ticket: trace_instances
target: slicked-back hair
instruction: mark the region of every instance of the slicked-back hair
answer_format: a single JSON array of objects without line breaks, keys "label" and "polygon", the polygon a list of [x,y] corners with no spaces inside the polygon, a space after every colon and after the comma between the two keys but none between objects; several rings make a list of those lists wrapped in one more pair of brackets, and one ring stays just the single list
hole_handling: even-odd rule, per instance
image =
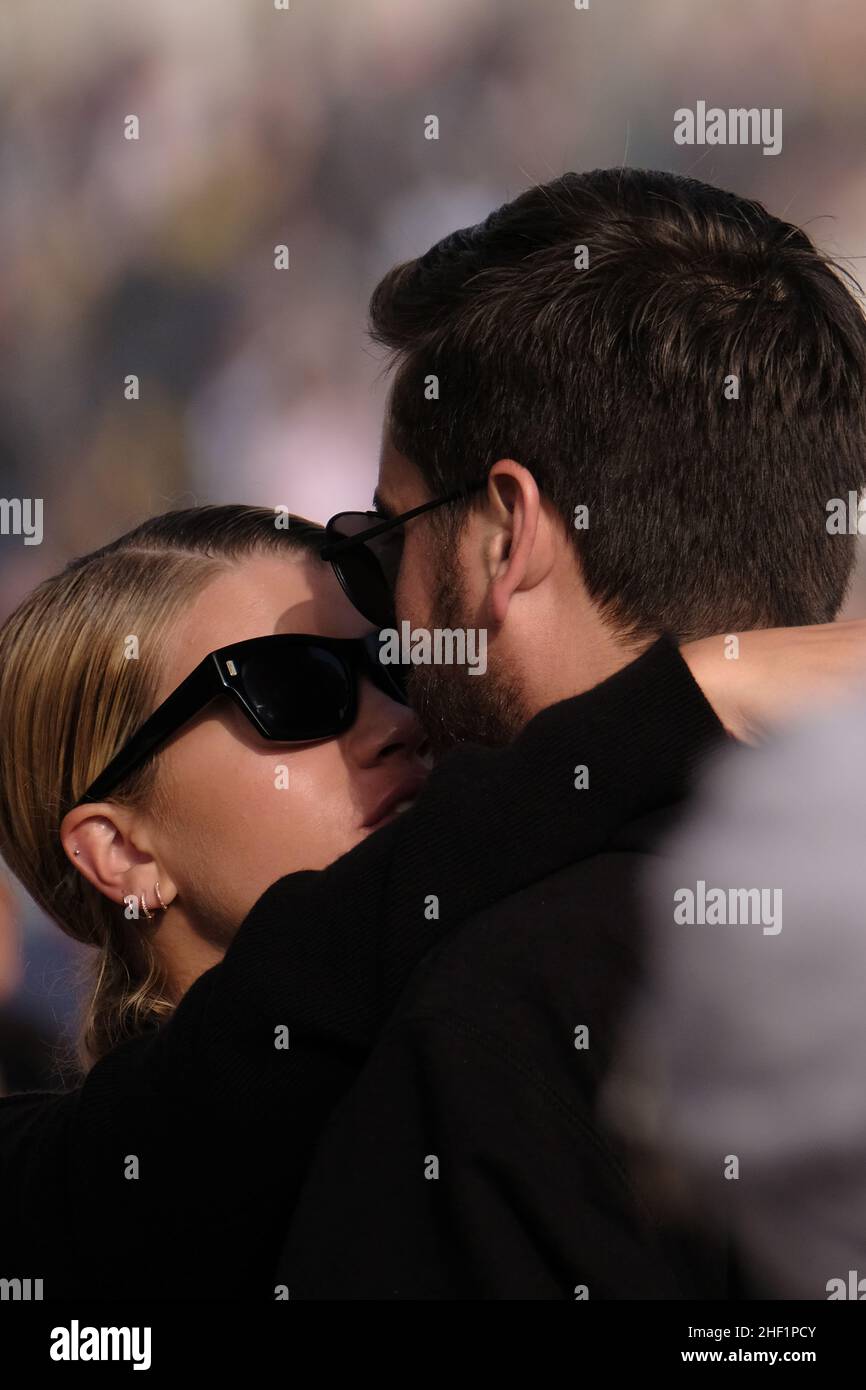
[{"label": "slicked-back hair", "polygon": [[[125,1040],[173,1011],[163,963],[143,920],[131,920],[70,865],[60,837],[61,821],[96,776],[155,708],[168,635],[181,614],[217,574],[259,555],[318,558],[324,535],[322,527],[288,514],[279,522],[273,508],[221,504],[177,510],[153,517],[102,548],[70,562],[62,572],[43,581],[0,626],[0,855],[37,903],[74,939],[97,948],[79,1048],[81,1064],[87,1067]],[[160,800],[159,752],[111,794],[112,803],[156,809]],[[141,655],[127,661],[127,633],[142,637]]]},{"label": "slicked-back hair", "polygon": [[[856,537],[827,533],[827,502],[863,488],[866,471],[866,326],[852,277],[817,250],[804,231],[771,215],[758,203],[679,175],[628,169],[567,174],[504,205],[477,226],[452,233],[421,257],[390,270],[375,290],[370,308],[372,338],[390,350],[394,372],[388,421],[394,446],[417,466],[433,495],[479,480],[498,458],[511,457],[527,467],[573,537],[589,592],[612,622],[635,636],[670,631],[683,638],[742,628],[829,621],[841,606],[853,566]],[[573,526],[577,506],[589,508],[586,530]]]}]

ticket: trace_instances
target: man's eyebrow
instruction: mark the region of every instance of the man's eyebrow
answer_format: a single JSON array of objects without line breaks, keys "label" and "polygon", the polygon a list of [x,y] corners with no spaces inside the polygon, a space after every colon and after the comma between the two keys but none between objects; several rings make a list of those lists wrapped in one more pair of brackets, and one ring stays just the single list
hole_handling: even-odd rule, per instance
[{"label": "man's eyebrow", "polygon": [[384,520],[390,520],[394,519],[395,514],[391,508],[384,502],[378,489],[374,490],[373,499],[373,510]]}]

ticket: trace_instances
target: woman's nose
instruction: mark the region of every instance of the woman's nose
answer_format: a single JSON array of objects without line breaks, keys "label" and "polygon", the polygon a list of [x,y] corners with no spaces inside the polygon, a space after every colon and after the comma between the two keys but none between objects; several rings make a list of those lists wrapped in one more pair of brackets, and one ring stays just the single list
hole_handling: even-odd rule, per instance
[{"label": "woman's nose", "polygon": [[410,708],[391,699],[365,678],[359,682],[359,706],[356,721],[346,736],[349,752],[359,767],[370,767],[396,754],[406,758],[423,756],[426,749],[426,740],[418,719]]}]

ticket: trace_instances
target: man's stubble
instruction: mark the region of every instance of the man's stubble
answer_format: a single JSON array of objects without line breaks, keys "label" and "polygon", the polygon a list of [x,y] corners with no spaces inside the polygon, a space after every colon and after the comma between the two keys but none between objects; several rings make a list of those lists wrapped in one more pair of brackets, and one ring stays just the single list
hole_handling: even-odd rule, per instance
[{"label": "man's stubble", "polygon": [[[495,656],[489,657],[487,671],[473,676],[467,666],[420,665],[411,667],[407,680],[408,697],[428,736],[434,757],[438,758],[460,743],[468,742],[497,748],[510,743],[529,718],[518,680],[502,672]],[[467,606],[462,572],[455,559],[454,538],[443,531],[438,538],[436,571],[439,576],[432,602],[430,622],[436,628],[466,628],[474,625],[467,621]]]}]

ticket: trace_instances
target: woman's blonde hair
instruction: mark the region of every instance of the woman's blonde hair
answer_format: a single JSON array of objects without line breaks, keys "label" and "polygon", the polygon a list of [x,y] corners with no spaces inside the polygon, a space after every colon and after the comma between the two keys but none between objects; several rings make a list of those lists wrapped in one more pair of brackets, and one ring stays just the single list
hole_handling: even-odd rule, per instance
[{"label": "woman's blonde hair", "polygon": [[[131,920],[71,866],[60,841],[59,825],[93,779],[153,709],[160,679],[163,641],[181,610],[225,566],[257,552],[320,551],[323,529],[288,514],[258,507],[217,506],[175,511],[153,518],[109,545],[75,561],[30,594],[0,629],[0,854],[36,902],[72,937],[98,950],[91,996],[83,1020],[79,1050],[82,1063],[88,1066],[150,1022],[166,1016],[173,1007],[145,919]],[[112,801],[129,806],[153,803],[157,791],[156,762],[153,758],[112,793]]]}]

